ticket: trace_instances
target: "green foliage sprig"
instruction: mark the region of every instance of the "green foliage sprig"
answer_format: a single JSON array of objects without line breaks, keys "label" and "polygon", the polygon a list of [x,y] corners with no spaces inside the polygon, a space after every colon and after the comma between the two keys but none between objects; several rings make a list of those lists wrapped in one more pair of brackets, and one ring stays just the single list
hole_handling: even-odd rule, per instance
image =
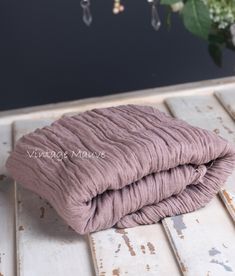
[{"label": "green foliage sprig", "polygon": [[173,12],[178,12],[182,17],[185,28],[193,34],[202,38],[208,41],[208,49],[210,54],[214,61],[218,66],[222,66],[222,50],[225,46],[230,49],[235,50],[234,43],[234,39],[230,30],[231,26],[235,23],[235,0],[187,0],[183,1],[177,0],[162,0],[159,2],[163,5],[171,6],[170,7]]}]

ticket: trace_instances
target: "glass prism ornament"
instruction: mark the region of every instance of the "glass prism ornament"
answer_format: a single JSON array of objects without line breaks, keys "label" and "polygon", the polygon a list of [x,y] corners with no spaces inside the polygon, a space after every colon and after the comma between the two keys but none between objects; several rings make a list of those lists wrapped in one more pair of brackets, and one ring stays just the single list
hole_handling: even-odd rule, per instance
[{"label": "glass prism ornament", "polygon": [[154,30],[158,31],[159,30],[161,26],[161,22],[157,8],[157,2],[156,0],[152,2],[151,18],[151,24],[154,29]]},{"label": "glass prism ornament", "polygon": [[92,22],[92,15],[90,9],[90,1],[88,0],[81,0],[81,6],[83,9],[83,22],[88,26],[90,26]]}]

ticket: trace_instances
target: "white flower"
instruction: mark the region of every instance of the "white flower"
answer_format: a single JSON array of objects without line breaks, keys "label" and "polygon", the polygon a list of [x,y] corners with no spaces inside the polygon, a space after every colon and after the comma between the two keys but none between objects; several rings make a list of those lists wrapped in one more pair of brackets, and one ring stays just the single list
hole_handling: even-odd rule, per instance
[{"label": "white flower", "polygon": [[173,12],[178,12],[182,10],[184,6],[184,3],[181,1],[178,2],[171,5],[171,8]]},{"label": "white flower", "polygon": [[217,24],[219,29],[224,29],[229,26],[233,23],[235,22],[235,1],[233,0],[202,0],[208,8],[209,9],[210,17],[213,22]]}]

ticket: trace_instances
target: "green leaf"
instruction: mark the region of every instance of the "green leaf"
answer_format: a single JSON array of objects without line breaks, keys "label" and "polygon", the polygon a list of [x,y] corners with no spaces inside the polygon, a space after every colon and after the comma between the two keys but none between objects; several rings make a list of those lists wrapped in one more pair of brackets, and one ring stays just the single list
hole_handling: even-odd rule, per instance
[{"label": "green leaf", "polygon": [[208,46],[208,50],[210,55],[214,62],[218,67],[222,67],[222,54],[221,47],[217,44],[210,43]]},{"label": "green leaf", "polygon": [[166,5],[170,5],[180,2],[180,0],[161,0],[161,2],[159,3]]},{"label": "green leaf", "polygon": [[223,35],[218,33],[219,34],[209,34],[208,39],[210,43],[217,44],[221,44],[225,43],[225,39]]},{"label": "green leaf", "polygon": [[185,4],[182,12],[183,16],[183,19],[185,27],[192,33],[205,39],[209,38],[208,37],[211,26],[211,20],[209,15],[209,11],[207,7],[202,1],[203,0],[188,0]]}]

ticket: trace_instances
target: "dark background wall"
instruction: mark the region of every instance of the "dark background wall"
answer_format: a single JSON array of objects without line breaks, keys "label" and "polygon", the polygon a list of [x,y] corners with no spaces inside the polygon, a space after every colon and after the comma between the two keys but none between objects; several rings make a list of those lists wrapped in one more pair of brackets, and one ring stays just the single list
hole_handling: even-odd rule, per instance
[{"label": "dark background wall", "polygon": [[[235,71],[234,52],[224,51],[224,64],[222,69],[215,66],[207,53],[207,43],[194,37],[185,30],[177,15],[173,17],[172,28],[169,32],[164,26],[158,33],[150,27],[150,7],[146,0],[139,1],[129,0],[125,2],[126,11],[117,17],[112,14],[112,1],[100,0],[92,1],[93,24],[88,28],[82,23],[82,13],[79,0],[2,0],[0,6],[0,67],[1,71],[0,84],[0,110],[82,98],[174,84],[233,75]],[[161,16],[164,17],[164,12],[161,8]]]}]

